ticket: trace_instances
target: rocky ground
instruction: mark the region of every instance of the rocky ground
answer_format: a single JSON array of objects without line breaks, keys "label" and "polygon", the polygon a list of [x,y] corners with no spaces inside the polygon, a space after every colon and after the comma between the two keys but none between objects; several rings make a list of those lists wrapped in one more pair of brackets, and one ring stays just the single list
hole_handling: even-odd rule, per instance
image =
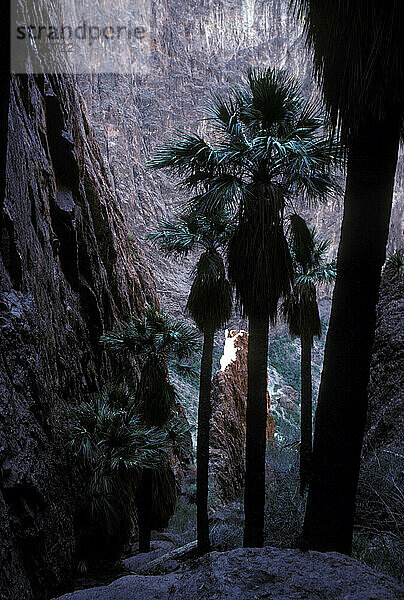
[{"label": "rocky ground", "polygon": [[281,550],[273,548],[262,549],[239,549],[223,553],[213,552],[198,560],[194,561],[175,572],[158,576],[148,576],[132,575],[118,579],[109,586],[78,591],[63,596],[58,600],[188,600],[195,597],[201,600],[253,600],[257,599],[284,600],[403,600],[404,590],[397,582],[363,565],[351,558],[335,553],[302,552],[297,550]]}]

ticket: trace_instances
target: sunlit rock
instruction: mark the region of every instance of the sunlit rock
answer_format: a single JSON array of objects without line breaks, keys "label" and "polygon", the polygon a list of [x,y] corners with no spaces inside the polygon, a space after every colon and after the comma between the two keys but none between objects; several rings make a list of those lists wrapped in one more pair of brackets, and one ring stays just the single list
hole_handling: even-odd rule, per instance
[{"label": "sunlit rock", "polygon": [[[244,470],[246,427],[247,375],[248,334],[246,331],[226,330],[225,337],[224,353],[220,361],[221,369],[214,374],[212,384],[212,409],[210,443],[210,472],[213,483],[216,502],[225,504],[237,498],[242,494]],[[267,396],[268,413],[267,422],[267,442],[272,444],[275,430],[274,418],[270,413],[270,397],[268,391]]]}]

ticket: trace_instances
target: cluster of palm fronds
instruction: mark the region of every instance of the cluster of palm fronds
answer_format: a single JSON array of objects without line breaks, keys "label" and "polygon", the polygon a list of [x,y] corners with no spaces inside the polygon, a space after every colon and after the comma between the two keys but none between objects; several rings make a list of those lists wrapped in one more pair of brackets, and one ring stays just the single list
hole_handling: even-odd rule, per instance
[{"label": "cluster of palm fronds", "polygon": [[[286,205],[294,212],[293,198],[320,201],[339,190],[336,178],[330,174],[330,165],[338,158],[339,148],[323,131],[324,115],[318,101],[304,99],[299,85],[294,78],[283,71],[271,69],[249,71],[245,84],[236,88],[226,97],[214,97],[206,111],[211,130],[210,139],[186,133],[173,143],[161,147],[156,151],[150,164],[153,168],[169,168],[178,178],[179,184],[189,190],[188,216],[180,218],[177,224],[164,222],[152,237],[165,252],[186,253],[197,243],[207,238],[203,225],[213,219],[223,220],[223,214],[228,222],[219,241],[226,250],[229,279],[236,289],[236,297],[245,314],[268,312],[272,320],[276,319],[279,298],[288,296],[293,278],[293,263],[285,236],[284,215]],[[311,248],[306,245],[306,252],[311,253]]]},{"label": "cluster of palm fronds", "polygon": [[[167,168],[177,176],[179,184],[189,193],[190,198],[176,223],[163,222],[151,237],[165,253],[187,254],[196,246],[202,246],[203,252],[194,270],[194,279],[186,307],[205,336],[205,341],[230,318],[233,287],[240,310],[249,318],[249,347],[254,349],[256,340],[267,340],[269,323],[277,320],[280,301],[284,299],[283,310],[293,333],[309,341],[305,346],[305,365],[308,413],[311,421],[311,376],[308,369],[313,336],[322,334],[315,286],[334,277],[336,267],[325,262],[327,245],[320,242],[295,210],[294,198],[310,203],[323,200],[340,189],[330,167],[339,157],[338,144],[324,132],[324,114],[319,102],[304,98],[299,83],[284,71],[273,69],[249,71],[243,85],[232,90],[227,97],[214,97],[206,112],[210,128],[208,137],[185,133],[173,143],[160,147],[149,164],[154,168]],[[246,497],[257,497],[256,486],[248,494],[249,482],[265,479],[260,474],[250,475],[259,463],[262,470],[265,423],[247,424],[247,431],[257,430],[246,442],[251,463],[246,465]],[[249,398],[263,405],[247,411],[248,415],[264,414],[266,380],[251,375],[253,368],[260,374],[267,368],[264,347],[252,360],[249,352]],[[202,361],[201,378],[210,368],[212,351],[210,347]],[[199,413],[205,415],[209,410],[209,395],[207,391],[205,400],[200,394]],[[311,449],[311,425],[307,437]],[[262,540],[257,538],[248,542],[260,544]],[[262,528],[262,514],[259,527],[253,528],[255,532]],[[216,222],[223,223],[218,233]],[[261,482],[260,494],[263,498],[264,490]],[[199,434],[198,445],[204,442]],[[254,390],[255,380],[260,389]],[[200,458],[205,460],[208,450]]]},{"label": "cluster of palm fronds", "polygon": [[140,482],[144,473],[152,473],[150,507],[153,525],[158,527],[165,523],[175,510],[177,486],[170,464],[170,452],[184,459],[189,432],[176,411],[176,392],[168,378],[166,359],[171,356],[181,359],[193,352],[198,341],[194,331],[187,325],[170,317],[163,312],[149,307],[143,317],[119,325],[112,331],[104,335],[101,341],[113,351],[138,359],[141,365],[139,378],[131,377],[129,386],[124,375],[118,378],[118,383],[108,385],[100,392],[91,396],[71,411],[67,433],[67,442],[84,482],[81,505],[77,519],[82,553],[87,556],[99,555],[99,550],[109,556],[118,554],[129,538],[138,515],[136,507]]},{"label": "cluster of palm fronds", "polygon": [[128,538],[136,519],[134,496],[138,478],[143,469],[163,469],[167,461],[167,453],[169,444],[166,432],[155,427],[146,428],[138,412],[136,398],[124,384],[116,386],[107,386],[99,394],[94,394],[71,411],[69,428],[67,434],[67,442],[84,482],[81,505],[78,516],[79,539],[88,549],[80,548],[85,554],[89,551],[93,554],[116,552]]},{"label": "cluster of palm fronds", "polygon": [[289,245],[294,271],[294,279],[291,292],[285,298],[281,307],[283,315],[288,324],[291,335],[299,337],[307,333],[311,338],[315,336],[320,337],[322,332],[317,300],[316,287],[333,282],[336,276],[336,260],[327,261],[327,256],[330,245],[330,241],[320,239],[315,228],[308,228],[304,220],[296,214],[290,216]]},{"label": "cluster of palm fronds", "polygon": [[153,356],[162,361],[170,355],[174,355],[181,359],[191,354],[199,342],[194,330],[181,320],[176,320],[162,311],[157,310],[152,307],[147,307],[143,317],[123,323],[101,337],[101,342],[105,344],[110,350],[132,356],[143,361]]}]

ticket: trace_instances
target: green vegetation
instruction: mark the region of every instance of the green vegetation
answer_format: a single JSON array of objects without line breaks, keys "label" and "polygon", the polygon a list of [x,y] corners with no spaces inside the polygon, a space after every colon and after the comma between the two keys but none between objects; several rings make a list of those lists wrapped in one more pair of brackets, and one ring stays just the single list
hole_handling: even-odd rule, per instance
[{"label": "green vegetation", "polygon": [[122,546],[127,542],[136,520],[135,501],[135,493],[141,472],[145,469],[161,469],[168,460],[168,441],[166,433],[160,429],[145,427],[139,414],[135,397],[125,385],[106,387],[101,393],[91,396],[88,400],[72,410],[66,435],[68,445],[75,460],[79,475],[83,479],[84,485],[79,513],[77,517],[78,555],[84,558],[93,557],[118,557]]},{"label": "green vegetation", "polygon": [[[196,332],[185,323],[174,319],[162,311],[149,307],[142,318],[118,325],[110,332],[101,337],[101,341],[111,350],[120,355],[141,361],[140,375],[136,387],[136,404],[145,426],[168,427],[174,413],[176,398],[175,388],[168,379],[167,359],[175,357],[181,361],[194,353],[198,343]],[[159,528],[167,524],[169,517],[174,513],[176,501],[176,481],[171,467],[167,461],[164,471],[158,472],[147,468],[143,470],[137,491],[136,501],[137,507],[139,535],[139,551],[150,552],[151,528]]]},{"label": "green vegetation", "polygon": [[300,360],[297,346],[289,333],[286,333],[277,337],[269,343],[268,360],[269,364],[276,369],[288,384],[298,391],[301,385],[300,364]]},{"label": "green vegetation", "polygon": [[402,248],[389,253],[385,264],[384,271],[389,278],[392,279],[399,278],[403,277],[404,269],[404,249]]},{"label": "green vegetation", "polygon": [[353,541],[353,556],[372,567],[398,579],[403,579],[402,567],[404,560],[404,457],[402,453],[402,448],[394,449],[390,448],[376,451],[369,457],[362,461],[357,498],[356,519]]},{"label": "green vegetation", "polygon": [[268,449],[267,456],[270,472],[270,477],[267,485],[265,513],[265,545],[283,548],[293,548],[297,546],[303,522],[305,506],[305,500],[299,493],[299,450],[296,443],[282,443],[282,445],[275,444],[274,447]]}]

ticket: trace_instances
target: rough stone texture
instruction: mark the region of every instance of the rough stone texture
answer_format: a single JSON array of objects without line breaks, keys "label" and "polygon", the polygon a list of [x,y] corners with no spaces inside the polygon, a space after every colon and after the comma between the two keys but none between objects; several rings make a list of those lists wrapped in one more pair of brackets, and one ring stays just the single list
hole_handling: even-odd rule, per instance
[{"label": "rough stone texture", "polygon": [[279,600],[401,600],[404,596],[404,589],[394,580],[362,565],[354,559],[335,553],[301,552],[297,550],[281,550],[273,548],[262,549],[239,549],[224,553],[213,552],[184,569],[180,574],[170,574],[162,576],[129,576],[119,579],[109,586],[80,591],[62,596],[63,600],[165,600],[188,600],[193,597],[202,600],[252,600],[263,598]]},{"label": "rough stone texture", "polygon": [[[168,174],[163,172],[153,172],[145,167],[154,149],[180,131],[197,131],[204,135],[207,129],[206,121],[201,122],[203,108],[214,93],[225,92],[239,83],[249,67],[286,67],[301,79],[306,94],[312,90],[311,63],[304,49],[304,38],[289,9],[287,0],[203,0],[155,0],[147,2],[132,0],[128,8],[134,22],[141,20],[148,33],[143,43],[142,65],[137,56],[132,56],[131,75],[98,75],[90,79],[83,78],[81,84],[104,155],[111,170],[117,194],[133,231],[143,235],[160,219],[171,214],[181,195]],[[146,243],[145,250],[154,271],[163,306],[176,313],[183,313],[189,288],[190,259],[175,263],[160,254]],[[336,244],[339,238],[338,225],[341,215],[340,203],[331,201],[310,217],[311,221]],[[126,0],[117,0],[120,6],[126,5]],[[130,59],[123,55],[123,62]]]},{"label": "rough stone texture", "polygon": [[118,319],[141,313],[146,302],[154,303],[156,299],[154,284],[140,252],[132,258],[126,228],[98,146],[86,117],[82,98],[74,81],[60,78],[51,81],[25,76],[12,80],[9,119],[9,137],[6,198],[0,200],[0,570],[0,592],[9,600],[41,599],[63,589],[70,576],[74,543],[72,515],[75,491],[58,431],[68,404],[79,402],[89,392],[95,391],[117,369],[99,345],[99,336]]},{"label": "rough stone texture", "polygon": [[[212,411],[210,430],[210,475],[217,500],[225,504],[241,496],[243,487],[246,427],[247,373],[248,333],[244,331],[226,330],[226,334],[224,355],[221,360],[221,369],[214,374],[212,382],[212,391],[211,395]],[[270,397],[267,391],[268,416],[267,421],[267,439],[270,444],[273,440],[275,425],[274,419],[270,412]]]},{"label": "rough stone texture", "polygon": [[377,321],[373,349],[369,387],[369,405],[367,431],[365,436],[364,455],[369,454],[372,450],[381,448],[399,450],[404,448],[404,281],[403,277],[390,278],[384,273],[382,281],[377,312]]},{"label": "rough stone texture", "polygon": [[[295,22],[288,0],[149,0],[117,0],[116,5],[127,6],[132,23],[141,22],[147,32],[142,48],[141,65],[138,56],[122,56],[122,63],[132,75],[98,75],[81,82],[101,147],[111,171],[119,199],[133,230],[145,234],[160,218],[169,216],[181,196],[170,177],[164,172],[152,172],[145,167],[153,149],[181,131],[196,131],[205,135],[208,125],[201,121],[202,109],[213,94],[225,92],[238,83],[249,67],[285,67],[302,81],[305,94],[313,92],[311,59],[306,51],[301,26]],[[189,260],[176,263],[159,255],[153,247],[148,253],[149,262],[153,265],[163,305],[176,312],[183,312],[189,287]],[[320,233],[331,240],[331,253],[335,254],[339,239],[339,227],[342,215],[342,201],[330,200],[326,204],[304,212],[311,224],[316,226]],[[397,179],[395,201],[393,211],[391,245],[396,245],[402,234],[404,185],[402,175],[404,161],[401,161]],[[328,313],[331,298],[329,289],[321,292],[321,315]],[[234,322],[230,326],[241,328]]]}]

